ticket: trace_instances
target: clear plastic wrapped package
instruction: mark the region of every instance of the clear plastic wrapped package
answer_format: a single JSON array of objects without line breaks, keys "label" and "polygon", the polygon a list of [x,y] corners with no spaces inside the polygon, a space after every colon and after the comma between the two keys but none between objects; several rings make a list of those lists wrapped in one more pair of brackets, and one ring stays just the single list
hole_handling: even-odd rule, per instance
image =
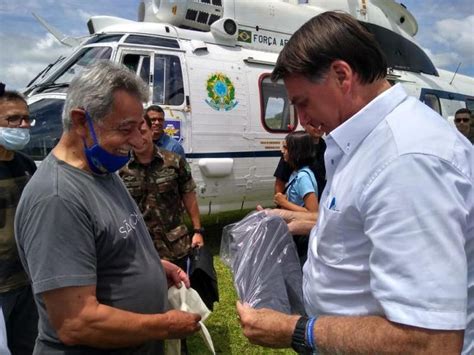
[{"label": "clear plastic wrapped package", "polygon": [[269,216],[263,211],[251,213],[239,222],[224,227],[221,245],[220,255],[225,264],[231,267],[234,277],[234,281],[240,300],[248,303],[254,308],[268,308],[289,314],[304,314],[304,310],[302,290],[302,272],[296,248],[291,235],[284,220],[277,216]]}]

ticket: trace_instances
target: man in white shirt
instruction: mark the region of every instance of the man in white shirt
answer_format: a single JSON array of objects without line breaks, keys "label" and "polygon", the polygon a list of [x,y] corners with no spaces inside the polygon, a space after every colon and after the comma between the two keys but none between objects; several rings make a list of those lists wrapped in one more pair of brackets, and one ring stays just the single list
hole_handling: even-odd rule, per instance
[{"label": "man in white shirt", "polygon": [[251,342],[270,347],[292,347],[299,352],[345,353],[363,353],[472,354],[474,350],[474,259],[474,195],[473,191],[474,155],[472,146],[440,116],[416,99],[408,96],[399,84],[391,87],[385,78],[387,69],[386,61],[378,45],[370,34],[349,15],[328,11],[310,20],[295,33],[282,51],[272,75],[273,80],[283,79],[290,99],[296,107],[302,123],[322,127],[327,134],[325,160],[327,172],[327,185],[321,199],[318,221],[311,233],[307,262],[304,267],[303,289],[306,312],[310,318],[283,314],[267,309],[253,310],[248,305],[236,304],[244,332]]}]

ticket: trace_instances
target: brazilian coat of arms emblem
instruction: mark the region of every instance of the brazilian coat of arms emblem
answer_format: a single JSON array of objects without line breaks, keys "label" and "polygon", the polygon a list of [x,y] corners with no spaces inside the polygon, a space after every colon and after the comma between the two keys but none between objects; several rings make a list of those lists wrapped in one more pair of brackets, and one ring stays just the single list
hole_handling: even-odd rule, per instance
[{"label": "brazilian coat of arms emblem", "polygon": [[218,111],[222,110],[227,111],[231,110],[239,103],[235,99],[235,90],[234,86],[232,82],[226,75],[222,73],[217,72],[212,74],[207,81],[206,86],[208,97],[205,101],[209,106]]}]

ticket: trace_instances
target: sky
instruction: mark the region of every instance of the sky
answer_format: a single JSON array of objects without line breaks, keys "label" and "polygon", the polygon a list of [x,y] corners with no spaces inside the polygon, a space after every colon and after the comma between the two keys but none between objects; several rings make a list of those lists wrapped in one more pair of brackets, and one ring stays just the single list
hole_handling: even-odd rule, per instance
[{"label": "sky", "polygon": [[[60,31],[68,36],[77,37],[88,35],[86,22],[93,15],[107,15],[136,20],[139,0],[0,0],[0,81],[5,83],[9,89],[22,89],[42,69],[61,55],[68,54],[71,49],[61,44],[44,29],[34,18],[31,13],[35,12]],[[474,0],[401,0],[418,21],[419,31],[415,38],[437,67],[454,71],[461,62],[459,73],[474,77]]]}]

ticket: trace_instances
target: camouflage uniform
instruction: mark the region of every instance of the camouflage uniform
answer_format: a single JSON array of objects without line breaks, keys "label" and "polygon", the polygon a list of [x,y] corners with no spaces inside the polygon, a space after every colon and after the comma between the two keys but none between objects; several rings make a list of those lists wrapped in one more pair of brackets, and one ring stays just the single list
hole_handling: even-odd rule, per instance
[{"label": "camouflage uniform", "polygon": [[184,222],[184,207],[182,201],[182,194],[194,191],[196,186],[192,177],[190,168],[185,159],[174,153],[160,149],[155,147],[154,158],[148,165],[142,165],[133,157],[127,165],[119,172],[127,188],[139,207],[154,242],[155,247],[162,259],[174,261],[187,255],[191,248],[191,237]]}]

